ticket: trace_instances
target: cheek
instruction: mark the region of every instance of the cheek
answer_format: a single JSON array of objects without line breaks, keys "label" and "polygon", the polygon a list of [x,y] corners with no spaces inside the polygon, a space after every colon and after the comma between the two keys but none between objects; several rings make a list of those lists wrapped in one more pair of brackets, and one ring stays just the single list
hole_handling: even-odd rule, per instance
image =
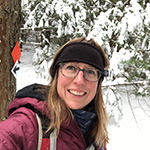
[{"label": "cheek", "polygon": [[66,86],[67,88],[68,82],[66,79],[67,78],[63,76],[60,72],[59,70],[58,77],[58,78],[57,82],[58,80],[57,85],[57,91],[60,97],[62,98],[63,95],[64,97]]},{"label": "cheek", "polygon": [[59,72],[58,76],[57,85],[57,89],[59,96],[60,94],[60,93],[62,90],[63,84],[64,86],[64,81],[61,75],[60,74]]},{"label": "cheek", "polygon": [[89,87],[91,98],[92,99],[95,97],[97,90],[98,83],[96,83],[89,86]]},{"label": "cheek", "polygon": [[61,73],[60,70],[58,74],[58,79],[57,86],[58,88],[61,87],[67,86],[68,82],[67,78],[68,79],[69,78],[64,77]]}]

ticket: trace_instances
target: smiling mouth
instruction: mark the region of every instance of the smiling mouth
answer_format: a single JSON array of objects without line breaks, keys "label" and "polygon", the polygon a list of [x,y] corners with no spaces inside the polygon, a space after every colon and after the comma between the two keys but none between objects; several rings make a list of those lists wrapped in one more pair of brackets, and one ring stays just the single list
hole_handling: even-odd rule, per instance
[{"label": "smiling mouth", "polygon": [[70,93],[76,96],[82,96],[86,94],[85,92],[79,92],[72,90],[68,90],[69,92]]}]

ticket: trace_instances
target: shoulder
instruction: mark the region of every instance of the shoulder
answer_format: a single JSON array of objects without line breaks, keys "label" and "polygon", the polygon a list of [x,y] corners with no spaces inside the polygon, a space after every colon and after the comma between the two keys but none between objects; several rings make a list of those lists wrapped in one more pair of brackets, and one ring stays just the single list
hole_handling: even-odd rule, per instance
[{"label": "shoulder", "polygon": [[[21,107],[14,111],[8,118],[0,123],[0,135],[1,139],[0,140],[4,142],[0,142],[0,147],[6,147],[10,149],[19,149],[17,148],[24,149],[36,149],[38,138],[38,125],[35,113],[29,109],[24,107]],[[33,147],[33,143],[35,144]]]},{"label": "shoulder", "polygon": [[35,112],[35,110],[39,112],[41,112],[45,114],[46,116],[47,114],[46,107],[47,107],[45,102],[47,99],[48,92],[50,88],[50,86],[43,85],[37,84],[34,84],[27,86],[17,92],[14,100],[12,101],[8,107],[7,114],[8,116],[14,111],[21,107],[25,107],[30,109]]},{"label": "shoulder", "polygon": [[19,90],[16,94],[15,98],[23,98],[25,97],[36,98],[43,101],[45,100],[46,97],[47,99],[47,95],[50,88],[51,87],[47,85],[37,84],[32,84],[30,85],[29,85]]}]

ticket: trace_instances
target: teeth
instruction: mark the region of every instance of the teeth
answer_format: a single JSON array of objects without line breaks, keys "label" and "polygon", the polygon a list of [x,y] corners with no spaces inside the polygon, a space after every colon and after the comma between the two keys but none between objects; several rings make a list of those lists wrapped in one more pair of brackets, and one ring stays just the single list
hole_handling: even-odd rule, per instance
[{"label": "teeth", "polygon": [[75,94],[73,95],[81,96],[85,94],[84,92],[79,92],[71,90],[70,89],[70,93]]}]

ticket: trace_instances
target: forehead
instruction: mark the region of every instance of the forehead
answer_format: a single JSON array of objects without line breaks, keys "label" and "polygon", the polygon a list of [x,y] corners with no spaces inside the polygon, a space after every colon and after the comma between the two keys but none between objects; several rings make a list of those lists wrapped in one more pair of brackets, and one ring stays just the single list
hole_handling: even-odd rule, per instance
[{"label": "forehead", "polygon": [[79,67],[88,68],[96,68],[88,64],[80,62],[68,62],[65,64],[73,64]]}]

